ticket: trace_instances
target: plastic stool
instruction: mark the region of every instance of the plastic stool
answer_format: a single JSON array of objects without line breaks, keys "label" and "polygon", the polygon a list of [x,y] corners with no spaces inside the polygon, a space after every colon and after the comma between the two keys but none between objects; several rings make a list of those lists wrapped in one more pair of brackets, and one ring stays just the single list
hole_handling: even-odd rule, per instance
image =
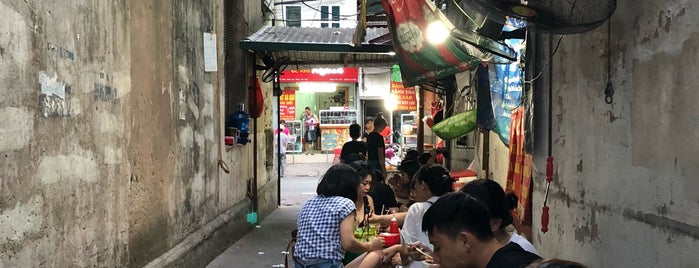
[{"label": "plastic stool", "polygon": [[335,164],[340,163],[341,148],[335,148],[333,152],[334,152],[334,158],[332,163]]}]

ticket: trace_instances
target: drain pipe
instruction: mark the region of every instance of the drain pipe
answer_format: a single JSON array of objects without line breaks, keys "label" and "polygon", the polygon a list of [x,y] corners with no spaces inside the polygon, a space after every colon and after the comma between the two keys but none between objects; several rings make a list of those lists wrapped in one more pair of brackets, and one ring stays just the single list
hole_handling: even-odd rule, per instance
[{"label": "drain pipe", "polygon": [[[258,123],[257,116],[253,120],[253,179],[251,187],[252,197],[252,212],[257,213],[258,207],[258,189],[257,185],[258,179],[258,174],[257,170],[258,164],[258,138],[259,140],[257,129]],[[257,93],[253,91],[255,90],[255,85],[253,84],[250,89],[248,93],[252,92],[253,98],[253,103],[257,105]],[[255,70],[254,67],[254,60],[253,63],[253,70]]]}]

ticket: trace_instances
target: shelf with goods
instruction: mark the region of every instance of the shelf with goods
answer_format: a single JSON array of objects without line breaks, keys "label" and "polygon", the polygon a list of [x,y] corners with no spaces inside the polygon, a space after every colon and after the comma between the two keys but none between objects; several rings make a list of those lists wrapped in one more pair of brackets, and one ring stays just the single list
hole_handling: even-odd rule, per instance
[{"label": "shelf with goods", "polygon": [[411,149],[417,149],[417,115],[413,114],[402,114],[400,118],[401,118],[401,122],[400,126],[401,132],[400,142],[401,148],[401,153],[404,153]]},{"label": "shelf with goods", "polygon": [[299,120],[291,120],[286,122],[286,128],[289,129],[289,136],[294,142],[287,144],[287,153],[298,153],[302,152],[302,139],[303,135],[302,122]]},{"label": "shelf with goods", "polygon": [[349,131],[348,125],[344,126],[320,126],[321,132],[321,151],[326,152],[333,152],[335,149],[340,148],[344,145],[344,143],[350,140]]},{"label": "shelf with goods", "polygon": [[357,122],[357,110],[319,110],[319,116],[321,135],[320,139],[321,143],[321,150],[325,152],[332,152],[338,148],[342,148],[345,142],[350,141],[349,132],[349,125]]},{"label": "shelf with goods", "polygon": [[347,127],[351,124],[357,122],[357,110],[320,110],[319,115],[320,127]]}]

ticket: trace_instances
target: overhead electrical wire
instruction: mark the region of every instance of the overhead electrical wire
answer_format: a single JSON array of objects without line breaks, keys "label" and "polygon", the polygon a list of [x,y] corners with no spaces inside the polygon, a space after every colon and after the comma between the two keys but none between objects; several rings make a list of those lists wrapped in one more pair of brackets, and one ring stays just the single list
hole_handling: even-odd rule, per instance
[{"label": "overhead electrical wire", "polygon": [[563,36],[561,36],[558,41],[553,53],[551,53],[547,62],[542,68],[540,72],[533,78],[530,80],[525,80],[524,83],[531,83],[538,79],[542,74],[546,68],[548,66],[549,66],[552,60],[558,49],[563,38]]}]

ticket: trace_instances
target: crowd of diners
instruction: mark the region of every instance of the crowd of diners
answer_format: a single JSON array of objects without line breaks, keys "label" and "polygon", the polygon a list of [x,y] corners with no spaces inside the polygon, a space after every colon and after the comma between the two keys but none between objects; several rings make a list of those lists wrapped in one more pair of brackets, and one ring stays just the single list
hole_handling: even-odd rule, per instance
[{"label": "crowd of diners", "polygon": [[[399,173],[391,179],[391,187],[384,182],[385,171],[361,159],[333,165],[321,178],[317,187],[317,195],[305,202],[298,215],[297,222],[298,233],[293,252],[295,268],[376,267],[439,267],[443,268],[460,267],[476,268],[509,267],[586,267],[579,263],[560,259],[542,258],[531,243],[514,229],[512,211],[518,203],[516,195],[506,192],[496,181],[485,179],[477,179],[468,183],[457,191],[453,190],[454,181],[445,167],[420,158],[417,154],[408,153],[398,169]],[[385,232],[392,220],[400,225],[400,243],[386,247],[384,239],[376,233]],[[358,136],[359,128],[350,127],[352,136]],[[369,235],[361,231],[372,229],[377,230]]]}]

